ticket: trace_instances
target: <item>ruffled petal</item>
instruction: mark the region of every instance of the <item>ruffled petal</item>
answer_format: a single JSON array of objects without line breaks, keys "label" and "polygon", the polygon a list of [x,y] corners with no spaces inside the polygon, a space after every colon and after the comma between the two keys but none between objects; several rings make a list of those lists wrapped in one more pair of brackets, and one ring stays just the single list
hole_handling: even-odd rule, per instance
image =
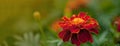
[{"label": "ruffled petal", "polygon": [[80,41],[78,39],[78,34],[72,34],[71,40],[72,44],[76,44],[74,45],[79,46],[80,45]]},{"label": "ruffled petal", "polygon": [[79,33],[80,30],[78,29],[75,29],[71,30],[71,33]]},{"label": "ruffled petal", "polygon": [[71,36],[71,32],[70,31],[66,31],[66,32],[63,39],[64,42],[69,41],[69,40]]},{"label": "ruffled petal", "polygon": [[62,18],[65,22],[66,21],[71,20],[65,16]]},{"label": "ruffled petal", "polygon": [[74,27],[70,28],[71,33],[79,33],[80,29],[80,28],[76,26],[72,26]]},{"label": "ruffled petal", "polygon": [[62,31],[58,34],[61,39],[63,39],[66,32],[64,29],[63,31]]},{"label": "ruffled petal", "polygon": [[98,28],[98,23],[95,21],[97,20],[91,19],[87,22],[88,23],[84,25],[83,24],[84,28],[89,29],[94,28]]},{"label": "ruffled petal", "polygon": [[86,43],[84,42],[90,41],[92,43],[93,42],[90,32],[84,29],[83,29],[79,32],[78,37],[78,38],[81,43]]},{"label": "ruffled petal", "polygon": [[66,21],[62,21],[60,22],[59,23],[60,27],[62,27],[64,29],[68,29],[70,25],[70,23]]},{"label": "ruffled petal", "polygon": [[120,23],[117,27],[118,32],[120,32]]},{"label": "ruffled petal", "polygon": [[61,39],[63,39],[64,43],[65,42],[69,40],[71,36],[71,32],[68,30],[64,30],[62,31],[58,34]]},{"label": "ruffled petal", "polygon": [[73,15],[70,19],[72,20],[77,17],[77,15]]},{"label": "ruffled petal", "polygon": [[87,24],[83,25],[85,27],[83,28],[90,29],[94,27],[93,24]]},{"label": "ruffled petal", "polygon": [[86,21],[90,19],[90,16],[85,16],[83,19]]},{"label": "ruffled petal", "polygon": [[78,15],[78,17],[82,18],[86,16],[87,14],[84,12],[80,12]]},{"label": "ruffled petal", "polygon": [[98,29],[94,28],[93,28],[89,30],[91,32],[97,34],[99,33]]},{"label": "ruffled petal", "polygon": [[65,22],[64,21],[60,21],[59,23],[60,27],[63,27],[61,28],[65,27]]}]

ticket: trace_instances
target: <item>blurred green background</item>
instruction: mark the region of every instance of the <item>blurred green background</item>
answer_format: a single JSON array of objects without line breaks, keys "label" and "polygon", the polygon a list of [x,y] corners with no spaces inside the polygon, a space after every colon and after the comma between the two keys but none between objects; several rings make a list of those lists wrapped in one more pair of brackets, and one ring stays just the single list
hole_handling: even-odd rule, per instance
[{"label": "blurred green background", "polygon": [[[71,14],[78,14],[80,12],[87,12],[90,16],[94,18],[99,22],[101,30],[100,28],[99,32],[101,32],[97,35],[93,34],[94,43],[88,43],[90,42],[80,45],[83,46],[120,46],[120,33],[116,31],[116,30],[115,26],[112,25],[114,17],[119,16],[120,16],[120,0],[84,0],[86,1],[82,0],[0,0],[0,46],[75,46],[68,42],[66,43],[62,42],[62,40],[58,38],[58,32],[61,31],[61,30],[57,24],[56,25],[56,21],[60,20],[62,16],[66,16],[69,17],[73,15]],[[80,2],[75,2],[75,1],[79,1]]]}]

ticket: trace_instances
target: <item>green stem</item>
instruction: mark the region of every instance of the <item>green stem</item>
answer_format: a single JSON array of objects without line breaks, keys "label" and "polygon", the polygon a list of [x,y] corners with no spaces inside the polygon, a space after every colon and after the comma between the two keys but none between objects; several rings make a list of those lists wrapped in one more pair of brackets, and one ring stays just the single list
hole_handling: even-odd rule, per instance
[{"label": "green stem", "polygon": [[46,36],[42,28],[42,25],[41,25],[39,20],[37,21],[39,25],[39,29],[43,40],[42,43],[43,41],[43,46],[48,46],[44,43],[48,43],[46,41],[46,37],[44,36]]}]

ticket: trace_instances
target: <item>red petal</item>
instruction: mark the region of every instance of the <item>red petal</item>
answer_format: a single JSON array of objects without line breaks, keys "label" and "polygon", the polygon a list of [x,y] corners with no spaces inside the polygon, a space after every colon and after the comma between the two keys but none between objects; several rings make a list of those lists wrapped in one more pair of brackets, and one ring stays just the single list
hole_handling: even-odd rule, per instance
[{"label": "red petal", "polygon": [[92,28],[91,30],[90,28],[90,32],[92,32],[96,34],[100,33],[99,32],[98,29],[96,29]]},{"label": "red petal", "polygon": [[60,27],[64,28],[68,28],[69,24],[69,22],[64,21],[60,21],[62,22],[59,22]]},{"label": "red petal", "polygon": [[78,29],[74,29],[70,31],[73,33],[78,33],[80,31]]},{"label": "red petal", "polygon": [[89,23],[82,25],[85,27],[83,28],[89,29],[97,27],[96,28],[98,27],[97,23]]},{"label": "red petal", "polygon": [[63,41],[65,42],[69,40],[71,36],[71,32],[70,31],[66,31],[66,32],[64,36]]},{"label": "red petal", "polygon": [[61,39],[63,39],[64,36],[66,32],[64,29],[63,31],[62,31],[58,34]]},{"label": "red petal", "polygon": [[65,21],[68,21],[69,19],[69,17],[68,19],[65,15],[62,19]]},{"label": "red petal", "polygon": [[73,27],[70,31],[72,32],[70,33],[79,33],[80,29],[78,28]]},{"label": "red petal", "polygon": [[86,21],[90,19],[90,16],[85,16],[85,18],[82,18]]},{"label": "red petal", "polygon": [[120,32],[120,23],[117,27],[118,32]]},{"label": "red petal", "polygon": [[86,43],[84,42],[90,41],[92,43],[93,42],[90,32],[84,29],[80,31],[78,35],[79,41],[82,43]]},{"label": "red petal", "polygon": [[87,24],[83,25],[85,27],[83,28],[90,29],[96,27],[92,24]]},{"label": "red petal", "polygon": [[84,12],[80,12],[78,15],[78,17],[82,18],[86,16],[87,14]]},{"label": "red petal", "polygon": [[77,35],[79,34],[72,34],[71,40],[72,44],[76,44],[76,46],[80,45],[80,41],[78,40],[78,36]]},{"label": "red petal", "polygon": [[72,20],[77,17],[77,15],[73,15],[70,19]]},{"label": "red petal", "polygon": [[60,38],[63,39],[64,43],[65,42],[69,40],[71,36],[71,32],[68,30],[64,30],[60,32],[59,35]]},{"label": "red petal", "polygon": [[65,23],[62,21],[60,21],[59,24],[61,27],[65,27],[64,26]]},{"label": "red petal", "polygon": [[87,26],[98,26],[98,24],[96,20],[92,18],[90,18],[87,24],[89,25]]}]

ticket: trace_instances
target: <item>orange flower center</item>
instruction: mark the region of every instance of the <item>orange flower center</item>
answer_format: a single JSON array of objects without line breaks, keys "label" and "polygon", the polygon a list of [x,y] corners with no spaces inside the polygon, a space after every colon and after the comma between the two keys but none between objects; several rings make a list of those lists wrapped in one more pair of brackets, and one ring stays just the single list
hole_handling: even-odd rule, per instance
[{"label": "orange flower center", "polygon": [[84,20],[80,18],[74,18],[72,21],[73,24],[77,24],[85,22],[84,21]]}]

